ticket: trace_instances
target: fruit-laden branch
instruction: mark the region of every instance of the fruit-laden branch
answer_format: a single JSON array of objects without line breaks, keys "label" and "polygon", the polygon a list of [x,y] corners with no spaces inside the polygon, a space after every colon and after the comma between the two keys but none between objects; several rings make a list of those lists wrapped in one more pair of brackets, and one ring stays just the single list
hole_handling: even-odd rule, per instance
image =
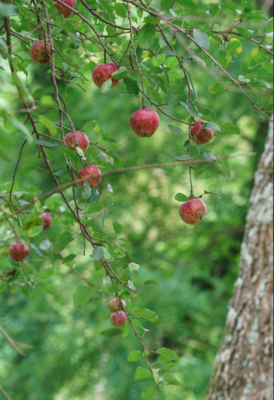
[{"label": "fruit-laden branch", "polygon": [[[129,172],[141,170],[145,169],[158,168],[178,167],[179,166],[193,164],[212,163],[213,159],[211,157],[206,159],[200,159],[188,160],[175,163],[152,164],[148,164],[140,166],[129,167],[116,169],[104,172],[100,175],[103,177],[115,173]],[[80,178],[62,185],[60,185],[56,188],[49,191],[35,200],[25,205],[16,211],[1,219],[0,218],[0,222],[1,222],[16,215],[18,212],[21,213],[31,206],[37,201],[40,201],[58,192],[62,194],[64,190],[74,185],[86,181],[87,177],[84,178]],[[254,152],[243,153],[237,154],[233,156],[227,156],[229,155],[214,158],[215,161],[227,159],[233,159],[242,156],[251,157],[249,156],[254,156],[257,154]],[[88,177],[95,177],[95,174],[90,174]]]},{"label": "fruit-laden branch", "polygon": [[144,3],[140,0],[141,6],[133,1],[129,0],[123,0],[123,2],[131,4],[154,17],[159,18],[165,22],[169,26],[174,28],[178,31],[186,35],[186,37],[194,43],[207,57],[211,59],[215,65],[219,67],[226,76],[234,83],[239,87],[239,89],[256,109],[270,121],[273,122],[273,120],[261,109],[254,103],[246,92],[242,87],[242,85],[227,72],[224,67],[215,60],[212,55],[207,52],[204,48],[199,45],[195,39],[191,36],[187,30],[179,27],[166,19],[166,16],[162,14],[154,12],[147,8]]}]

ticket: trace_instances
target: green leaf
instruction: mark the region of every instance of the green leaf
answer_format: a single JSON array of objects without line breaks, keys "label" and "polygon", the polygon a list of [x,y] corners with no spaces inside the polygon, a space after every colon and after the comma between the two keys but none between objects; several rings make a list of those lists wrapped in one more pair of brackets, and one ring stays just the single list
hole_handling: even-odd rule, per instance
[{"label": "green leaf", "polygon": [[143,356],[140,350],[136,350],[138,351],[131,351],[128,357],[127,361],[131,362],[135,362],[140,360],[143,359]]},{"label": "green leaf", "polygon": [[174,199],[180,202],[184,202],[189,201],[189,197],[181,193],[177,193],[174,198],[176,198]]},{"label": "green leaf", "polygon": [[221,131],[221,130],[220,126],[213,122],[206,122],[206,123],[202,125],[201,129],[210,129],[214,130],[215,129],[219,131]]},{"label": "green leaf", "polygon": [[154,311],[148,309],[142,308],[136,308],[131,310],[134,312],[135,312],[146,319],[153,322],[157,322],[159,320],[157,315],[156,315]]},{"label": "green leaf", "polygon": [[101,88],[101,93],[103,94],[107,92],[111,88],[112,84],[112,80],[111,78],[109,79],[103,83],[102,87]]},{"label": "green leaf", "polygon": [[142,400],[148,400],[152,398],[157,392],[157,388],[153,387],[148,387],[142,392],[141,397],[142,395]]},{"label": "green leaf", "polygon": [[148,378],[152,377],[152,376],[151,372],[145,369],[146,368],[138,367],[135,373],[135,380],[147,379]]},{"label": "green leaf", "polygon": [[55,136],[57,132],[57,130],[56,128],[48,118],[42,115],[38,115],[40,116],[38,117],[41,123],[48,129],[52,136]]},{"label": "green leaf", "polygon": [[160,354],[164,356],[170,360],[180,361],[179,360],[179,358],[177,354],[173,351],[169,349],[165,348],[160,348],[156,351]]},{"label": "green leaf", "polygon": [[125,79],[124,77],[124,82],[127,88],[127,90],[129,94],[133,94],[138,95],[139,91],[139,89],[138,85],[132,78],[126,77]]},{"label": "green leaf", "polygon": [[5,153],[1,150],[0,151],[0,157],[6,161],[8,162],[12,162],[11,161]]},{"label": "green leaf", "polygon": [[180,386],[180,387],[184,387],[186,385],[184,385],[180,382],[179,382],[175,376],[169,373],[165,373],[163,376],[163,379],[168,382],[169,385]]},{"label": "green leaf", "polygon": [[122,232],[123,228],[122,225],[116,222],[113,222],[113,228],[115,232],[115,233],[119,234],[118,233]]},{"label": "green leaf", "polygon": [[[222,168],[226,175],[230,178],[231,176],[231,171],[229,161],[227,158],[222,160]],[[223,149],[221,152],[222,156],[226,156],[226,154]]]},{"label": "green leaf", "polygon": [[183,148],[184,150],[188,150],[190,145],[190,141],[188,140],[184,143]]},{"label": "green leaf", "polygon": [[5,4],[0,4],[0,17],[7,17],[11,16],[16,15],[18,11],[18,7],[13,5]]},{"label": "green leaf", "polygon": [[222,85],[218,82],[213,83],[210,87],[209,90],[212,95],[218,95],[224,92],[225,89],[223,85]]},{"label": "green leaf", "polygon": [[65,231],[59,236],[57,241],[54,246],[54,253],[56,254],[62,251],[70,242],[74,240],[73,237],[73,236],[70,231]]},{"label": "green leaf", "polygon": [[195,117],[195,113],[193,112],[192,108],[188,106],[188,105],[183,102],[180,101],[181,104],[187,111],[192,117]]},{"label": "green leaf", "polygon": [[205,32],[201,32],[195,29],[193,31],[194,37],[197,43],[203,48],[207,50],[210,48],[210,42],[208,36]]},{"label": "green leaf", "polygon": [[74,307],[82,306],[83,305],[87,303],[91,296],[91,291],[88,287],[84,286],[78,286],[73,296]]},{"label": "green leaf", "polygon": [[56,147],[59,145],[56,143],[50,142],[43,140],[34,140],[34,142],[33,143],[44,147],[47,148],[51,148]]},{"label": "green leaf", "polygon": [[217,157],[210,152],[212,151],[205,151],[203,155],[203,159],[208,159],[213,160],[208,162],[213,163],[216,161]]},{"label": "green leaf", "polygon": [[181,4],[190,8],[194,10],[197,8],[196,4],[191,0],[176,0],[176,3]]},{"label": "green leaf", "polygon": [[119,291],[120,287],[120,286],[116,284],[111,284],[113,285],[108,286],[108,288],[107,288],[110,293],[114,293]]},{"label": "green leaf", "polygon": [[149,49],[153,47],[156,30],[155,24],[147,23],[141,29],[138,36],[139,38],[139,44],[142,49]]},{"label": "green leaf", "polygon": [[112,75],[114,78],[118,80],[119,79],[124,79],[127,75],[128,70],[127,69],[126,67],[120,67],[119,70],[115,71]]},{"label": "green leaf", "polygon": [[191,157],[185,154],[177,156],[176,155],[175,160],[181,161],[184,161],[192,159],[194,157]]},{"label": "green leaf", "polygon": [[204,194],[212,194],[216,196],[220,199],[222,198],[220,197],[219,196],[216,192],[209,192],[205,190],[204,189]]},{"label": "green leaf", "polygon": [[139,265],[133,262],[131,262],[128,266],[131,273],[135,273],[137,274],[140,267]]},{"label": "green leaf", "polygon": [[125,332],[123,330],[119,329],[110,329],[108,330],[107,330],[100,332],[101,335],[107,337],[114,337],[120,335],[121,335]]},{"label": "green leaf", "polygon": [[41,285],[38,287],[47,293],[51,295],[52,295],[56,296],[57,294],[55,290],[52,286],[53,285]]},{"label": "green leaf", "polygon": [[98,246],[96,246],[93,251],[93,256],[95,260],[99,260],[103,258],[104,254],[104,249],[102,247]]},{"label": "green leaf", "polygon": [[160,285],[156,282],[157,281],[152,280],[146,280],[144,283],[144,285],[149,285],[154,284],[152,285],[162,286]]},{"label": "green leaf", "polygon": [[177,365],[177,363],[175,362],[171,362],[173,363],[168,363],[164,365],[161,367],[160,366],[160,371],[176,367]]},{"label": "green leaf", "polygon": [[79,48],[81,44],[80,40],[78,36],[74,34],[69,32],[69,36],[73,42],[75,46],[75,48]]},{"label": "green leaf", "polygon": [[246,38],[251,38],[252,34],[247,28],[241,27],[243,28],[236,27],[236,29],[240,34],[242,36]]},{"label": "green leaf", "polygon": [[184,134],[186,133],[182,131],[179,127],[172,125],[168,125],[168,127],[170,130],[179,134]]},{"label": "green leaf", "polygon": [[239,127],[230,123],[224,123],[226,124],[221,124],[221,128],[223,133],[236,134],[240,134],[240,129],[238,128]]},{"label": "green leaf", "polygon": [[174,4],[175,4],[175,0],[161,0],[161,8],[165,10],[167,10],[171,8],[173,8]]},{"label": "green leaf", "polygon": [[93,188],[92,190],[91,188],[91,192],[90,196],[87,201],[88,204],[92,204],[96,203],[100,200],[101,196],[101,195],[97,188]]},{"label": "green leaf", "polygon": [[91,195],[91,190],[90,186],[88,182],[83,182],[84,188],[84,190],[82,192],[82,196],[84,199],[88,199]]},{"label": "green leaf", "polygon": [[18,120],[12,117],[8,116],[6,116],[6,118],[11,125],[17,130],[18,130],[24,134],[30,143],[34,142],[33,141],[33,137],[32,139],[31,133],[27,127]]},{"label": "green leaf", "polygon": [[71,254],[69,255],[63,259],[62,264],[64,264],[68,263],[73,260],[76,256],[75,254]]}]

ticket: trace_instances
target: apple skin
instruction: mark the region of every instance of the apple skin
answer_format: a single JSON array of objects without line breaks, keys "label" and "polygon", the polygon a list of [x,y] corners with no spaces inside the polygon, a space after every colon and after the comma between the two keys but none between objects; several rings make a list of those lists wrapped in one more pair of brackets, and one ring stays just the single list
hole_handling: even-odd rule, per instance
[{"label": "apple skin", "polygon": [[158,115],[157,112],[151,109],[147,108],[143,108],[143,109],[138,110],[131,115],[130,121],[130,125],[132,129],[138,136],[143,137],[150,137],[154,134],[157,129],[159,125],[160,120]]},{"label": "apple skin", "polygon": [[20,243],[14,243],[10,245],[9,250],[10,257],[15,261],[22,261],[26,258],[29,253],[29,248],[26,244]]},{"label": "apple skin", "polygon": [[[84,153],[88,148],[89,144],[89,140],[88,138],[83,132],[79,131],[75,131],[76,140],[77,140],[78,145]],[[65,143],[68,149],[74,151],[72,152],[76,151],[76,146],[74,134],[73,132],[71,132],[64,136]]]},{"label": "apple skin", "polygon": [[192,126],[190,131],[191,133],[191,140],[195,142],[196,141],[192,138],[195,136],[196,136],[198,145],[199,144],[205,144],[209,142],[212,138],[214,134],[213,130],[209,129],[201,129],[202,125],[206,123],[208,121],[199,121],[194,125]]},{"label": "apple skin", "polygon": [[[78,173],[82,178],[86,178],[85,181],[89,183],[90,187],[93,188],[97,186],[100,183],[101,179],[101,172],[99,168],[97,166],[91,165],[92,166],[88,166],[78,171]],[[84,187],[83,182],[83,181],[79,183],[79,186]],[[93,175],[95,176],[90,176]]]},{"label": "apple skin", "polygon": [[179,214],[181,218],[185,223],[190,225],[194,225],[198,224],[207,211],[207,209],[206,205],[201,199],[197,198],[198,199],[193,199],[186,202],[181,205],[179,210]]},{"label": "apple skin", "polygon": [[92,73],[92,77],[93,81],[98,88],[101,88],[104,82],[111,78],[112,82],[111,88],[118,85],[121,81],[110,77],[114,72],[118,70],[118,68],[115,63],[111,62],[107,63],[98,65],[93,69]]},{"label": "apple skin", "polygon": [[[111,312],[114,312],[119,310],[123,310],[123,309],[120,303],[120,300],[116,298],[115,298],[111,300],[110,300],[108,304],[108,307]],[[124,309],[126,306],[126,302],[123,300],[121,300],[121,304],[122,302]]]},{"label": "apple skin", "polygon": [[52,219],[51,215],[47,213],[43,213],[39,218],[42,218],[44,221],[44,225],[43,230],[47,230],[51,227]]},{"label": "apple skin", "polygon": [[126,321],[126,314],[122,311],[117,311],[113,313],[112,313],[110,317],[110,321],[112,325],[116,327],[120,327],[124,325]]},{"label": "apple skin", "polygon": [[[71,10],[64,6],[59,3],[55,3],[54,6],[58,9],[59,13],[59,15],[64,15],[64,18],[68,18],[73,14],[75,14]],[[76,9],[76,0],[60,0],[64,3],[70,7],[74,9]]]},{"label": "apple skin", "polygon": [[30,53],[32,60],[38,64],[43,65],[49,63],[49,62],[51,58],[51,49],[49,41],[46,42],[46,45],[44,40],[39,40],[32,45],[30,49]]}]

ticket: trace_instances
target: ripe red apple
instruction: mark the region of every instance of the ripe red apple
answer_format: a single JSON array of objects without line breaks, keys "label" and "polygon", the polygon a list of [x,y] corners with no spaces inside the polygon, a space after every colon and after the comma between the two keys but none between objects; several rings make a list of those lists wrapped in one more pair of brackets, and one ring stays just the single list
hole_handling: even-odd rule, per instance
[{"label": "ripe red apple", "polygon": [[[70,17],[73,13],[70,9],[65,6],[60,4],[61,3],[55,3],[54,6],[58,9],[59,13],[59,15],[64,15],[64,18],[66,18]],[[76,0],[60,0],[64,3],[70,7],[74,9],[76,9]]]},{"label": "ripe red apple", "polygon": [[143,109],[138,110],[131,115],[130,121],[130,125],[132,129],[138,136],[143,137],[150,137],[154,134],[157,129],[159,125],[160,120],[158,115],[157,112],[151,109],[147,108],[143,108]]},{"label": "ripe red apple", "polygon": [[205,204],[201,199],[198,198],[187,201],[180,206],[179,213],[182,220],[186,223],[190,225],[194,225],[198,224],[204,215],[206,214],[207,210],[206,204]]},{"label": "ripe red apple", "polygon": [[[78,175],[79,174],[81,178],[85,178],[84,180],[89,183],[90,187],[93,188],[97,186],[100,183],[101,179],[101,173],[100,169],[96,166],[92,165],[90,165],[78,171]],[[79,186],[84,187],[83,182],[83,181],[79,183]]]},{"label": "ripe red apple", "polygon": [[46,45],[44,40],[39,40],[32,45],[30,49],[30,53],[32,60],[38,64],[42,64],[41,65],[49,63],[49,62],[51,58],[51,51],[50,42],[48,41],[47,40]]},{"label": "ripe red apple", "polygon": [[[89,145],[89,140],[88,138],[83,132],[79,131],[75,131],[76,140],[77,140],[78,145],[84,153],[87,149]],[[76,146],[74,134],[73,132],[71,132],[64,136],[65,143],[68,149],[73,150],[71,151],[76,151]]]},{"label": "ripe red apple", "polygon": [[202,125],[203,125],[208,121],[199,121],[194,125],[192,126],[190,131],[191,133],[191,140],[195,142],[195,141],[193,138],[195,135],[197,139],[196,143],[197,142],[199,144],[204,144],[209,142],[212,138],[214,134],[213,130],[211,129],[201,129]]},{"label": "ripe red apple", "polygon": [[39,218],[42,218],[44,221],[44,225],[43,230],[48,230],[51,226],[52,219],[51,215],[47,213],[43,213]]},{"label": "ripe red apple", "polygon": [[118,68],[115,63],[111,62],[107,63],[98,65],[93,69],[92,73],[92,77],[93,81],[98,88],[101,88],[104,82],[111,78],[112,79],[112,83],[111,88],[118,85],[121,81],[122,80],[118,80],[111,77],[114,72],[118,70]]},{"label": "ripe red apple", "polygon": [[126,314],[122,311],[117,311],[113,313],[112,313],[110,317],[110,321],[112,325],[116,327],[120,327],[124,325],[126,321]]},{"label": "ripe red apple", "polygon": [[[126,302],[123,300],[121,300],[121,301],[117,298],[113,298],[115,299],[110,300],[108,304],[108,307],[111,312],[114,312],[119,310],[123,310],[123,308],[124,307],[125,309],[126,305]],[[123,304],[123,307],[121,305],[120,302]]]},{"label": "ripe red apple", "polygon": [[20,243],[14,243],[10,245],[9,250],[10,257],[15,261],[20,261],[24,260],[27,256],[29,252],[29,248],[26,244]]}]

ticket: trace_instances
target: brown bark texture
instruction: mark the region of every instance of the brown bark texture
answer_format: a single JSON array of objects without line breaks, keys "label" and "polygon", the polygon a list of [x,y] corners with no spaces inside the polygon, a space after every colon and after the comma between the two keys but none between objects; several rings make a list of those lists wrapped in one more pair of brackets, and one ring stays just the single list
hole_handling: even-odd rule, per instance
[{"label": "brown bark texture", "polygon": [[230,302],[223,340],[215,360],[214,372],[208,389],[207,400],[273,400],[273,394],[272,380],[273,374],[272,349],[273,339],[273,315],[272,311],[273,305],[273,124],[270,124],[266,146],[255,174],[255,181],[251,197],[242,247],[238,278],[234,286],[234,295]]}]

